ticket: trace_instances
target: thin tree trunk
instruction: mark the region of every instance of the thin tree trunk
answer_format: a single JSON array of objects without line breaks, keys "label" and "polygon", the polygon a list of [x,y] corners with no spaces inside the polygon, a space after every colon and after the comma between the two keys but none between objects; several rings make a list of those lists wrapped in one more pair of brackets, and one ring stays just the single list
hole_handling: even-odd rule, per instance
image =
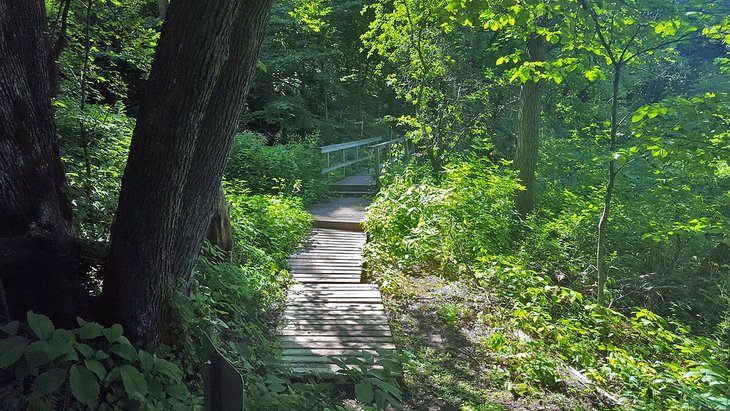
[{"label": "thin tree trunk", "polygon": [[[518,115],[517,140],[517,148],[513,167],[518,171],[518,176],[525,189],[518,192],[515,199],[515,204],[518,211],[523,217],[531,213],[534,209],[535,195],[535,174],[538,160],[541,106],[541,102],[544,86],[544,80],[535,81],[531,79],[522,85],[520,96],[520,107]],[[546,51],[545,38],[540,35],[535,35],[527,41],[527,61],[544,61]]]},{"label": "thin tree trunk", "polygon": [[596,263],[598,282],[597,296],[599,305],[605,305],[605,286],[607,275],[607,270],[605,266],[605,240],[609,217],[613,192],[617,175],[616,166],[616,161],[614,157],[617,147],[618,109],[618,97],[621,68],[621,64],[614,64],[613,79],[613,86],[611,112],[610,147],[610,152],[611,158],[609,162],[608,178],[608,182],[604,198],[604,207],[599,220],[598,229],[598,235],[596,253]]},{"label": "thin tree trunk", "polygon": [[[0,258],[0,272],[9,313],[12,318],[24,318],[26,310],[32,309],[50,316],[60,326],[72,326],[81,309],[83,300],[72,256],[73,250],[68,240],[73,233],[71,205],[66,195],[65,176],[61,161],[51,105],[49,50],[45,29],[45,8],[42,2],[28,1],[0,0],[0,240],[26,239],[25,246],[30,255],[38,257],[4,261]],[[13,240],[5,244],[18,244]]]},{"label": "thin tree trunk", "polygon": [[270,0],[224,0],[211,3],[192,0],[177,0],[170,5],[147,87],[146,96],[134,133],[126,170],[123,180],[116,220],[112,230],[112,248],[109,262],[105,268],[104,289],[98,305],[106,323],[120,323],[135,342],[154,346],[165,334],[166,292],[188,281],[210,220],[225,162],[232,144],[232,138],[243,110],[245,98],[254,68],[270,7]]}]

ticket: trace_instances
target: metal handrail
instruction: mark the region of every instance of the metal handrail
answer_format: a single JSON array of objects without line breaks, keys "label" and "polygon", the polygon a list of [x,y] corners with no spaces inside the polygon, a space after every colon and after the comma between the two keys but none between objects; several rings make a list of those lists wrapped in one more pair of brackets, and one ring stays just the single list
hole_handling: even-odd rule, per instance
[{"label": "metal handrail", "polygon": [[370,148],[379,148],[379,147],[391,145],[404,140],[404,137],[400,137],[391,140],[372,145],[368,146]]},{"label": "metal handrail", "polygon": [[368,138],[370,139],[365,139],[343,143],[336,144],[320,147],[320,152],[324,154],[325,153],[353,148],[365,145],[376,142],[382,140],[382,138]]}]

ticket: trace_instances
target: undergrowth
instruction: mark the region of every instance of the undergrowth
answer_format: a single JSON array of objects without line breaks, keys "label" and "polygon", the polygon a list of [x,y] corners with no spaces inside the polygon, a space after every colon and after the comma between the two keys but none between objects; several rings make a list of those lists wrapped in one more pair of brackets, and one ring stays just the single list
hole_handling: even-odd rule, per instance
[{"label": "undergrowth", "polygon": [[[533,271],[527,254],[521,251],[521,242],[540,241],[539,237],[532,237],[512,211],[512,196],[518,188],[508,172],[477,160],[449,166],[439,182],[414,167],[395,177],[370,206],[366,227],[372,242],[366,247],[366,259],[374,277],[393,301],[394,309],[430,300],[430,305],[418,305],[420,310],[432,310],[444,324],[475,342],[475,352],[468,355],[485,359],[496,371],[508,373],[490,383],[509,390],[515,398],[535,398],[550,393],[580,392],[592,398],[596,406],[665,410],[696,409],[727,409],[730,405],[730,380],[727,366],[728,352],[719,339],[694,335],[682,324],[661,317],[641,307],[623,313],[597,305],[579,291],[559,285],[549,276]],[[430,386],[443,396],[446,384],[430,377],[444,373],[438,367],[429,371],[416,367],[426,353],[421,353],[407,367],[422,377],[407,390],[419,393],[419,384]],[[437,278],[437,285],[426,290],[408,288],[406,284]],[[457,286],[463,288],[449,299],[439,298],[443,293]],[[577,371],[589,379],[589,384],[574,376]]]}]

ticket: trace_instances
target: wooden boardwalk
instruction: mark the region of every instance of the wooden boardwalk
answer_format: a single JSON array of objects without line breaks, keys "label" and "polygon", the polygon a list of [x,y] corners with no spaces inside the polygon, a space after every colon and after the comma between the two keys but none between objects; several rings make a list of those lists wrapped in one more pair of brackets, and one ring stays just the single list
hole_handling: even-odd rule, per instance
[{"label": "wooden boardwalk", "polygon": [[366,241],[364,232],[353,230],[353,226],[359,228],[364,214],[364,205],[361,199],[338,199],[344,208],[338,208],[335,203],[320,206],[310,210],[318,221],[341,222],[346,229],[330,228],[315,228],[306,247],[290,257],[291,275],[298,283],[291,288],[286,310],[283,315],[282,340],[285,362],[289,363],[298,373],[313,373],[337,369],[327,356],[338,357],[360,355],[362,350],[373,352],[378,348],[395,349],[377,284],[361,284],[362,260],[362,248]]}]

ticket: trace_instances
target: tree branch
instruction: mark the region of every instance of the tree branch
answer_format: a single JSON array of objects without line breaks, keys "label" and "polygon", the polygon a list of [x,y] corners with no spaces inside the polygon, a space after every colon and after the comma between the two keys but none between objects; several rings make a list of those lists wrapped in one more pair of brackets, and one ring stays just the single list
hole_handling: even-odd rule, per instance
[{"label": "tree branch", "polygon": [[612,50],[609,44],[605,38],[602,31],[602,27],[599,21],[598,16],[595,10],[587,4],[586,0],[579,0],[582,7],[588,12],[595,24],[595,30],[600,42],[603,46],[612,62],[613,63],[617,62],[614,55]]},{"label": "tree branch", "polygon": [[652,51],[657,50],[672,44],[679,43],[688,39],[691,35],[695,33],[694,31],[686,33],[678,38],[671,40],[666,41],[655,46],[649,47],[645,49],[639,51],[629,57],[623,62],[627,63],[634,58]]},{"label": "tree branch", "polygon": [[632,36],[625,45],[622,51],[620,56],[619,61],[623,61],[625,55],[629,47],[633,42],[636,38],[639,32],[644,25],[640,24],[638,24],[636,30]]}]

